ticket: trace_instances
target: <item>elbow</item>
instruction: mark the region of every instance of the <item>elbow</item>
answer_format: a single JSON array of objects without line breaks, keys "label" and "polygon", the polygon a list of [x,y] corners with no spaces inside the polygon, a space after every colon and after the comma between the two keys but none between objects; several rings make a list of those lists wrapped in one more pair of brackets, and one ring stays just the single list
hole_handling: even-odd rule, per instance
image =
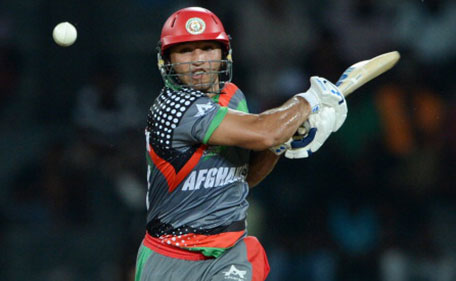
[{"label": "elbow", "polygon": [[252,182],[247,181],[247,183],[249,187],[249,189],[251,189],[257,186],[259,182],[255,182],[251,181]]},{"label": "elbow", "polygon": [[258,185],[261,181],[262,180],[258,177],[252,176],[253,175],[249,173],[246,179],[246,181],[250,189]]}]

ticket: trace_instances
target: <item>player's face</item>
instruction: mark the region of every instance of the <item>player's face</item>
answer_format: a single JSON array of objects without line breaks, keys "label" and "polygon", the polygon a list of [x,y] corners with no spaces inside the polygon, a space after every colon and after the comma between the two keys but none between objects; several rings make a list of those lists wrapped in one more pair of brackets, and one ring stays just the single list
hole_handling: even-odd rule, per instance
[{"label": "player's face", "polygon": [[198,41],[194,42],[188,42],[176,45],[171,47],[169,55],[170,63],[172,63],[175,71],[181,81],[185,84],[195,89],[205,92],[219,90],[218,72],[221,66],[222,51],[219,43],[212,41]]}]

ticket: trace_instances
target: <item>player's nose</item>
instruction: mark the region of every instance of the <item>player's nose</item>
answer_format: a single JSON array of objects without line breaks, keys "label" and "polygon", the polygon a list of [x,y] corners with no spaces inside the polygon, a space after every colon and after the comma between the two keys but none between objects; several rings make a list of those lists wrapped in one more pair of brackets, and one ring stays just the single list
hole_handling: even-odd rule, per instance
[{"label": "player's nose", "polygon": [[193,50],[192,55],[192,60],[194,65],[201,65],[207,60],[206,55],[204,51],[198,48],[197,48]]}]

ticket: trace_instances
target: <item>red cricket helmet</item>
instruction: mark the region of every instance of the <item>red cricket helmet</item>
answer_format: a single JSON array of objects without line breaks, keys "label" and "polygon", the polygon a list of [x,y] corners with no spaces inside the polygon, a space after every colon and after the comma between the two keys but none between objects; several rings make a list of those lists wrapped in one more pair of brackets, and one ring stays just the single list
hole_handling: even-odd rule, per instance
[{"label": "red cricket helmet", "polygon": [[160,51],[163,56],[163,51],[175,44],[192,41],[213,40],[221,42],[226,47],[226,51],[230,51],[230,38],[226,33],[222,23],[216,15],[207,9],[199,7],[189,7],[177,11],[168,18],[163,26],[160,39]]}]

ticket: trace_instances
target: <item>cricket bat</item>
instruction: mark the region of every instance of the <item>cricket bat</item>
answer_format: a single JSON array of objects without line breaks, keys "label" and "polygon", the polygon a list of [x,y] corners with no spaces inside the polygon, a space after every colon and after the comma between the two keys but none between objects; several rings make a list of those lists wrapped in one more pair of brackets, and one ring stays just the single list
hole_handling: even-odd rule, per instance
[{"label": "cricket bat", "polygon": [[396,64],[400,58],[400,55],[398,51],[393,51],[375,57],[368,60],[361,61],[354,64],[345,70],[337,82],[336,85],[344,96],[348,96],[354,91],[366,83],[392,68]]},{"label": "cricket bat", "polygon": [[[375,57],[370,59],[358,62],[348,67],[340,77],[335,85],[338,87],[342,94],[346,97],[352,93],[358,88],[392,68],[400,59],[400,55],[398,51],[392,51]],[[310,127],[307,121],[302,127],[298,128],[299,137],[301,137],[309,131]]]}]

